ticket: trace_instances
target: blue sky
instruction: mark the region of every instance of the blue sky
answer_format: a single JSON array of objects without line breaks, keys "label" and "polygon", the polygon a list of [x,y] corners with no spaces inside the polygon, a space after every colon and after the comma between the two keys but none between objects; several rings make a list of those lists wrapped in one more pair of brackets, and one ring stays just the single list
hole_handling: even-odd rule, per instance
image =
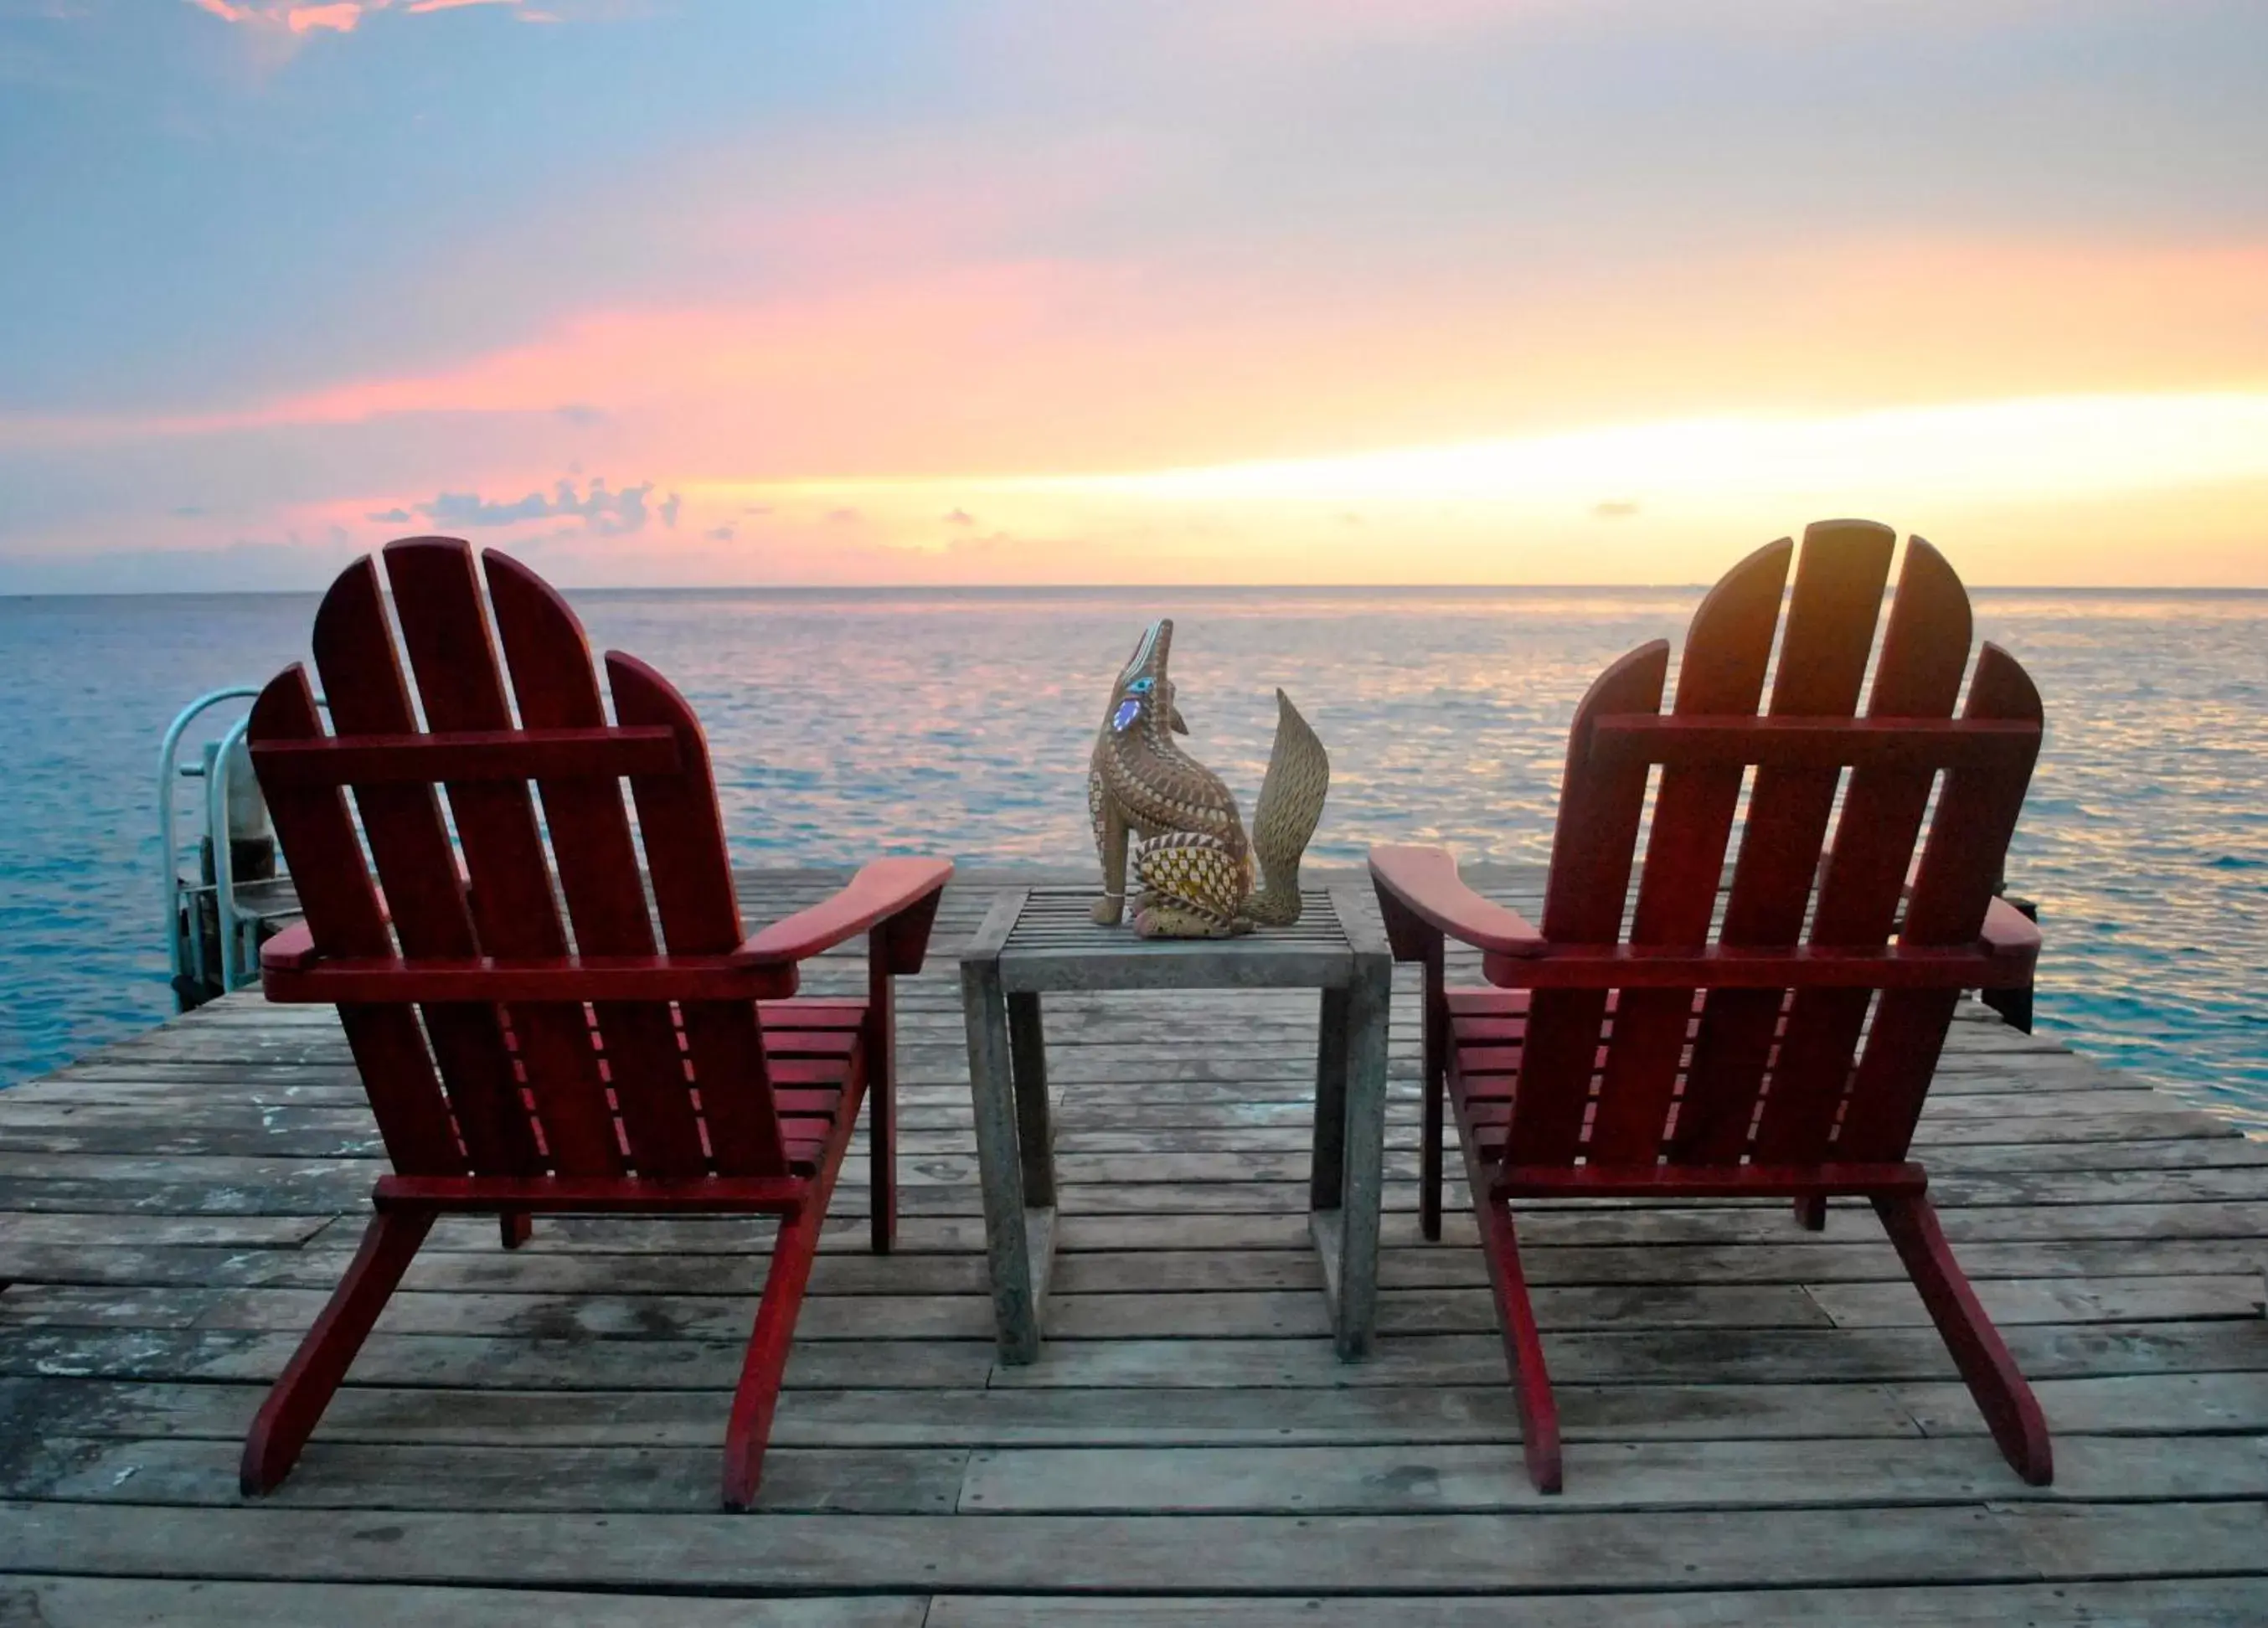
[{"label": "blue sky", "polygon": [[[0,206],[15,227],[0,286],[0,591],[307,586],[398,530],[452,526],[523,548],[579,581],[1288,580],[1689,580],[1822,512],[1861,511],[1934,536],[1977,580],[2268,582],[2268,7],[2229,4],[1608,0],[1219,0],[1214,4],[409,4],[295,7],[254,0],[0,0]],[[1454,501],[1439,486],[1442,449],[1465,449]]]}]

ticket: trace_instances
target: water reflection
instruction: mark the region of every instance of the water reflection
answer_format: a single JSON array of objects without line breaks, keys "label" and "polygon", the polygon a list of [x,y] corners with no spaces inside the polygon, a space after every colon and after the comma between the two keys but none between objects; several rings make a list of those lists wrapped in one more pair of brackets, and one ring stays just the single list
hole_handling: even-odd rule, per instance
[{"label": "water reflection", "polygon": [[[831,863],[909,848],[1005,861],[1087,862],[1083,766],[1107,690],[1143,622],[1159,613],[1176,617],[1175,670],[1197,752],[1250,807],[1271,740],[1275,685],[1288,689],[1333,753],[1334,787],[1314,857],[1348,863],[1379,839],[1442,841],[1467,858],[1539,861],[1547,855],[1567,721],[1584,688],[1606,663],[1644,639],[1680,637],[1698,591],[1207,592],[597,593],[574,596],[598,643],[637,652],[685,689],[708,726],[736,860],[749,864]],[[2228,1100],[2268,1105],[2268,1022],[2256,1007],[2268,923],[2268,596],[1981,593],[1977,627],[2023,659],[2048,701],[2048,742],[2009,868],[2014,885],[2041,901],[2050,935],[2041,969],[2041,1024],[2107,1060]],[[207,685],[264,675],[303,651],[312,600],[278,597],[0,601],[0,661],[36,679],[0,693],[0,729],[12,744],[8,814],[0,829],[0,1078],[18,1078],[164,1014],[167,1006],[155,916],[147,778],[157,734],[179,702]]]}]

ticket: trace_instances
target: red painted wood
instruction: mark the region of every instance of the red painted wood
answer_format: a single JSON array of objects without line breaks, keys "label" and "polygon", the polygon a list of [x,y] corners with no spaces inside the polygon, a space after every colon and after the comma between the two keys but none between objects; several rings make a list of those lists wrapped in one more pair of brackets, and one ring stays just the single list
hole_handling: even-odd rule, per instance
[{"label": "red painted wood", "polygon": [[1979,936],[1960,945],[1903,944],[1875,950],[1816,946],[1771,947],[1714,944],[1697,950],[1642,947],[1625,944],[1550,946],[1539,955],[1504,960],[1484,958],[1484,971],[1505,986],[1536,991],[1611,988],[1627,991],[1709,987],[1714,990],[1771,990],[1774,997],[1762,1015],[1767,1026],[1778,1017],[1779,994],[1797,981],[1809,987],[1923,988],[2010,987],[2029,983],[2035,950],[1997,951]]},{"label": "red painted wood", "polygon": [[[422,739],[369,560],[343,573],[319,612],[314,644],[341,733],[323,762],[370,768],[376,784],[350,782],[386,891],[373,885],[346,800],[333,775],[273,768],[315,757],[273,748],[323,738],[306,674],[291,668],[262,693],[249,732],[307,917],[262,955],[271,996],[336,1000],[396,1169],[379,1182],[365,1245],[261,1413],[246,1451],[245,1486],[263,1491],[286,1474],[437,1212],[494,1213],[506,1249],[526,1241],[533,1214],[556,1212],[775,1213],[785,1216],[727,1439],[726,1496],[751,1496],[817,1233],[873,1070],[878,1072],[875,1246],[887,1248],[895,1204],[893,976],[921,967],[949,865],[906,859],[872,866],[840,896],[743,944],[703,742],[684,701],[641,663],[612,659],[621,729],[608,732],[581,630],[540,578],[492,556],[489,575],[521,714],[541,750],[523,751],[466,546],[418,539],[389,550],[403,633],[429,722],[451,750],[411,752],[420,776],[443,775],[470,880],[460,874],[432,784],[408,777],[397,744]],[[765,999],[794,989],[794,961],[860,930],[869,933],[868,1000]],[[658,949],[615,773],[630,768],[667,948]],[[573,934],[558,916],[544,841],[523,777],[535,771]],[[486,741],[504,741],[502,766],[464,755]]]},{"label": "red painted wood", "polygon": [[[371,880],[343,793],[335,788],[269,788],[262,785],[280,843],[292,866],[304,921],[292,930],[338,954],[385,954],[392,948],[383,902]],[[465,1156],[414,1012],[405,1006],[341,1007],[339,1018],[363,1078],[387,1153],[398,1170],[448,1175],[466,1169]],[[247,739],[255,741],[314,738],[322,728],[305,670],[295,664],[269,682],[252,708]]]},{"label": "red painted wood", "polygon": [[[1739,760],[1678,762],[1665,768],[1658,789],[1630,939],[1631,946],[1697,951],[1705,945],[1744,771]],[[1664,725],[1683,731],[1697,715],[1754,714],[1759,702],[1793,545],[1785,538],[1750,555],[1715,586],[1695,613],[1679,664],[1679,681],[1670,718],[1636,714],[1599,719],[1593,728],[1594,758],[1619,729]],[[1587,1156],[1594,1161],[1652,1164],[1662,1143],[1694,1014],[1690,987],[1667,986],[1642,991],[1625,987],[1617,1005]]]},{"label": "red painted wood", "polygon": [[884,921],[876,923],[874,932],[870,934],[870,949],[878,954],[893,976],[917,976],[924,964],[935,919],[941,902],[945,881],[949,880],[952,869],[951,862],[945,862],[946,874],[934,888],[924,888]]},{"label": "red painted wood", "polygon": [[1865,1196],[1923,1190],[1926,1179],[1922,1166],[1904,1162],[1822,1163],[1781,1166],[1754,1164],[1704,1168],[1660,1165],[1638,1169],[1611,1167],[1507,1164],[1494,1178],[1493,1191],[1506,1197],[1608,1197],[1663,1198],[1733,1197],[1777,1198],[1839,1193]]},{"label": "red painted wood", "polygon": [[[1893,925],[1904,880],[1939,763],[1966,761],[1942,756],[1910,765],[1881,763],[1860,765],[1851,776],[1832,847],[1822,866],[1810,939],[1813,945],[1871,949],[1883,946]],[[1919,718],[1955,738],[1985,739],[2035,755],[2038,745],[2038,720],[2000,726],[1950,720],[1969,658],[1972,622],[1966,593],[1950,567],[1930,545],[1917,537],[1909,544],[1869,700],[1869,722]],[[1758,1122],[1755,1157],[1767,1162],[1824,1158],[1845,1098],[1844,1087],[1871,999],[1864,990],[1798,990],[1782,1038],[1774,1079],[1804,1082],[1803,1088],[1771,1093]],[[1998,773],[2013,759],[1990,756],[1974,761]],[[1978,986],[1992,986],[1990,974],[1977,975]],[[1962,736],[1982,726],[1996,733]]]},{"label": "red painted wood", "polygon": [[1441,1234],[1445,1104],[1456,1020],[1449,1005],[1445,980],[1444,922],[1455,921],[1461,939],[1469,934],[1490,935],[1498,945],[1542,940],[1516,912],[1504,911],[1462,885],[1446,851],[1411,847],[1377,847],[1369,852],[1371,873],[1390,948],[1397,960],[1422,964],[1422,1001],[1420,1227],[1423,1237],[1437,1241]]},{"label": "red painted wood", "polygon": [[[1479,1197],[1473,1206],[1506,1349],[1521,1425],[1523,1457],[1533,1484],[1541,1494],[1556,1494],[1563,1490],[1563,1463],[1556,1401],[1508,1204],[1495,1198]],[[1476,1157],[1472,1140],[1462,1137],[1471,1192],[1484,1194],[1490,1173]]]},{"label": "red painted wood", "polygon": [[[831,1129],[838,1094],[857,1071],[865,1080],[873,1117],[869,1141],[880,1137],[895,1152],[892,1104],[882,1104],[872,1044],[882,1028],[869,1006],[819,1000],[793,999],[766,1002],[761,1007],[767,1067],[792,1165],[800,1171],[814,1166],[817,1147]],[[869,954],[870,988],[873,983],[873,969],[894,964],[887,948]],[[911,929],[903,923],[894,922],[879,930],[886,935]],[[895,1195],[895,1162],[883,1182]],[[888,1050],[895,1068],[894,1031]]]},{"label": "red painted wood", "polygon": [[1922,1194],[1876,1197],[1874,1206],[1949,1350],[2005,1458],[2027,1483],[2036,1485],[2051,1484],[2053,1476],[2051,1445],[2043,1411],[1951,1252],[1933,1207]]},{"label": "red painted wood", "polygon": [[[1419,947],[1423,971],[1422,1046],[1423,1095],[1420,1195],[1421,1236],[1432,1242],[1441,1237],[1444,1169],[1444,1124],[1449,1051],[1454,1034],[1445,986],[1445,947],[1441,934],[1434,931]],[[1506,1021],[1476,1019],[1475,1022]]]},{"label": "red painted wood", "polygon": [[[281,785],[355,785],[520,781],[541,777],[583,777],[609,779],[635,773],[669,773],[676,767],[676,740],[666,730],[585,729],[515,730],[503,728],[436,730],[430,733],[269,743],[255,754],[264,781]],[[389,571],[400,571],[396,555],[388,550]]]},{"label": "red painted wood", "polygon": [[[1389,902],[1388,931],[1429,931],[1437,937],[1445,932],[1460,941],[1501,955],[1518,956],[1543,947],[1543,936],[1515,910],[1491,901],[1469,888],[1458,875],[1454,858],[1447,850],[1432,847],[1382,845],[1369,850],[1369,870],[1381,900]],[[1404,959],[1419,959],[1414,949]]]},{"label": "red painted wood", "polygon": [[887,921],[873,927],[868,944],[868,998],[858,1032],[868,1093],[870,1159],[870,1241],[873,1253],[888,1253],[895,1246],[897,1233],[896,1121],[894,968],[904,961],[909,952],[897,940],[911,935],[925,940],[943,883],[916,895],[927,901],[930,915],[917,924]]},{"label": "red painted wood", "polygon": [[[364,833],[383,887],[401,954],[410,957],[470,958],[479,952],[461,879],[432,785],[390,785],[354,788]],[[336,734],[398,736],[416,733],[417,726],[381,599],[374,562],[366,556],[341,573],[318,608],[312,643]],[[466,1150],[475,1169],[532,1171],[541,1167],[496,1008],[489,1004],[432,1004],[423,1009],[423,1024]],[[291,861],[294,880],[304,880],[305,866]]]},{"label": "red painted wood", "polygon": [[[1538,1485],[1557,1485],[1558,1455],[1549,1381],[1522,1276],[1510,1207],[1514,1200],[1793,1199],[1800,1225],[1822,1227],[1830,1194],[1873,1200],[2011,1465],[2036,1483],[2052,1474],[2045,1421],[1948,1251],[1925,1197],[1926,1173],[1904,1157],[1961,988],[2026,984],[2041,945],[2036,927],[1992,896],[2040,740],[2041,706],[2029,679],[2005,652],[1985,645],[1960,721],[1948,718],[1970,650],[1968,601],[1955,577],[1926,542],[1910,548],[1865,719],[1853,718],[1885,573],[1889,540],[1876,528],[1839,523],[1808,531],[1768,720],[1734,722],[1756,693],[1697,704],[1697,726],[1593,703],[1655,652],[1639,651],[1609,671],[1578,716],[1541,939],[1481,957],[1491,991],[1436,989],[1443,939],[1473,924],[1454,907],[1420,917],[1394,861],[1373,870],[1396,959],[1426,962],[1428,1015],[1442,1013],[1445,1072]],[[1601,794],[1600,776],[1636,770],[1665,762],[1630,940],[1617,933],[1631,836],[1620,821],[1631,793]],[[1698,691],[1742,659],[1756,672],[1776,613],[1776,584],[1750,605],[1744,637],[1694,640],[1711,654],[1690,670]],[[1742,764],[1759,762],[1724,925],[1712,944],[1707,927]],[[1940,768],[1943,785],[1898,924],[1901,887]],[[1835,843],[1824,841],[1841,765],[1852,768]],[[1878,1003],[1855,1073],[1850,1063],[1871,1000]],[[1565,1003],[1578,989],[1596,1004],[1569,1023]],[[1429,858],[1437,895],[1447,858]]]},{"label": "red painted wood", "polygon": [[2034,964],[2044,941],[2037,924],[1997,895],[1990,900],[1979,937],[1995,956],[2021,961],[2028,967]]},{"label": "red painted wood", "polygon": [[[423,538],[394,542],[384,551],[395,611],[429,728],[452,733],[504,733],[513,724],[469,546],[453,539]],[[526,778],[450,779],[446,791],[468,874],[476,937],[485,954],[500,961],[557,961],[568,948]],[[512,1000],[507,1014],[524,1082],[534,1097],[549,1168],[562,1175],[613,1175],[624,1169],[622,1152],[579,998],[558,986]],[[664,758],[674,757],[674,741],[658,738],[649,744]],[[583,771],[600,774],[606,770],[595,745]]]},{"label": "red painted wood", "polygon": [[734,952],[733,960],[753,965],[795,962],[809,958],[864,932],[924,900],[933,902],[953,872],[950,862],[929,858],[895,858],[873,861],[859,869],[850,883],[822,902],[774,923],[754,935]]},{"label": "red painted wood", "polygon": [[639,1176],[416,1177],[395,1175],[379,1178],[372,1199],[379,1210],[408,1209],[454,1212],[685,1212],[784,1213],[808,1203],[811,1196],[808,1183],[798,1177],[696,1177],[677,1180]]},{"label": "red painted wood", "polygon": [[[2033,767],[2027,762],[2006,770],[1964,769],[1947,775],[1904,914],[1900,940],[1918,946],[1961,943],[1982,932]],[[1911,1140],[1956,999],[1953,991],[1888,991],[1881,997],[1859,1065],[1837,1146],[1853,1157],[1901,1155]],[[1962,716],[2039,722],[2043,714],[2039,696],[2024,669],[1996,645],[1983,645]]]},{"label": "red painted wood", "polygon": [[[1542,934],[1551,945],[1612,947],[1619,937],[1647,778],[1643,763],[1607,765],[1593,761],[1590,748],[1594,726],[1602,718],[1660,711],[1668,657],[1667,642],[1654,641],[1610,665],[1580,704],[1572,723],[1542,923]],[[1528,1020],[1521,1082],[1513,1109],[1513,1138],[1522,1159],[1550,1163],[1576,1156],[1605,1016],[1604,986],[1534,992]],[[1487,960],[1509,966],[1513,958],[1491,955]]]},{"label": "red painted wood", "polygon": [[821,1150],[806,1206],[780,1227],[727,1425],[722,1500],[727,1510],[742,1511],[753,1505],[760,1488],[762,1466],[796,1322],[819,1243],[823,1218],[849,1145],[859,1099],[854,1084]]},{"label": "red painted wood", "polygon": [[[1886,528],[1863,522],[1825,522],[1806,527],[1769,704],[1772,716],[1851,718],[1856,711],[1896,536]],[[1727,946],[1787,947],[1796,942],[1813,885],[1839,777],[1835,769],[1765,766],[1756,772],[1719,940]],[[1712,992],[1687,1079],[1673,1156],[1704,1164],[1730,1160],[1747,1145],[1781,1003],[1777,992],[1722,990]]]},{"label": "red painted wood", "polygon": [[[662,725],[678,736],[681,767],[671,776],[634,777],[630,783],[666,946],[672,954],[730,954],[743,940],[705,741],[690,707],[666,679],[636,659],[614,651],[605,659],[618,720],[624,725]],[[785,1169],[785,1155],[773,1109],[755,1009],[743,1002],[690,1002],[680,1007],[696,1088],[699,1089],[717,1171],[733,1175],[775,1175]]]},{"label": "red painted wood", "polygon": [[263,985],[270,999],[291,1004],[409,999],[424,1002],[504,1002],[514,1005],[516,1034],[526,1034],[520,1023],[534,1002],[623,1002],[748,1000],[780,996],[792,987],[793,977],[776,962],[753,965],[732,956],[562,957],[541,961],[320,958],[304,970],[263,963]]},{"label": "red painted wood", "polygon": [[288,1475],[353,1359],[430,1230],[434,1216],[431,1211],[405,1210],[374,1215],[344,1276],[263,1402],[251,1427],[240,1463],[240,1489],[248,1497],[269,1492]]},{"label": "red painted wood", "polygon": [[1449,988],[1445,991],[1445,1004],[1452,1014],[1461,1019],[1470,1017],[1516,1017],[1528,1011],[1529,998],[1525,991],[1502,989]]},{"label": "red painted wood", "polygon": [[[620,785],[580,776],[540,777],[538,789],[578,952],[587,956],[651,956],[657,945]],[[609,1079],[630,1144],[630,1160],[642,1174],[686,1177],[711,1168],[670,1011],[652,1000],[595,998],[593,1015],[607,1053]],[[605,726],[607,717],[588,642],[578,619],[549,585],[514,559],[491,549],[483,558],[491,603],[524,726],[586,730]],[[670,741],[673,761],[659,773],[675,772],[675,730],[650,725]]]},{"label": "red painted wood", "polygon": [[1767,718],[1747,720],[1641,717],[1602,720],[1594,735],[1593,759],[1604,763],[1646,762],[1670,765],[1754,764],[1774,768],[1820,770],[1847,767],[1881,771],[2005,766],[2036,752],[2037,729],[2019,720],[1973,725],[1948,719],[1929,722],[1834,718]]}]

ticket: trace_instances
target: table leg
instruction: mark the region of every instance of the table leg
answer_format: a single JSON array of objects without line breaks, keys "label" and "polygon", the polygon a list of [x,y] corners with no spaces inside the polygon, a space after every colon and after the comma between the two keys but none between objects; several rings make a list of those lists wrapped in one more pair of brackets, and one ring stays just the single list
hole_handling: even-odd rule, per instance
[{"label": "table leg", "polygon": [[1348,998],[1344,1029],[1346,1051],[1338,1267],[1335,1330],[1336,1349],[1343,1360],[1361,1357],[1370,1349],[1375,1323],[1379,1231],[1382,1197],[1391,961],[1383,958],[1358,957]]},{"label": "table leg", "polygon": [[1352,1360],[1368,1352],[1379,1307],[1379,1201],[1386,1177],[1386,1020],[1393,962],[1356,956],[1354,980],[1344,991],[1325,991],[1315,1078],[1315,1151],[1308,1228],[1322,1259],[1322,1285],[1331,1304],[1331,1335],[1341,1359]]},{"label": "table leg", "polygon": [[1310,1209],[1315,1212],[1337,1210],[1343,1202],[1345,1114],[1348,1069],[1347,1022],[1349,991],[1344,988],[1324,988],[1321,993],[1314,1138],[1311,1160]]},{"label": "table leg", "polygon": [[1057,1204],[1053,1155],[1054,1140],[1046,1068],[1041,998],[1037,992],[1012,992],[1005,997],[1009,1050],[1021,1158],[1021,1174],[1025,1204],[1036,1208],[1053,1209]]},{"label": "table leg", "polygon": [[1040,1351],[1042,1315],[1053,1245],[1053,1208],[1027,1211],[1012,1065],[1007,1006],[995,962],[963,961],[961,969],[973,1107],[999,1356],[1007,1364],[1035,1361]]}]

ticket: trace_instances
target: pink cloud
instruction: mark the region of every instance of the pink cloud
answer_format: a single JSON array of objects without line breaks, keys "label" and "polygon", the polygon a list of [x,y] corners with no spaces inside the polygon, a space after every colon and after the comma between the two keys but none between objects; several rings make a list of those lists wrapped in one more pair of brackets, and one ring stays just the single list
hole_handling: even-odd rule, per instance
[{"label": "pink cloud", "polygon": [[292,7],[285,14],[287,25],[293,33],[302,33],[319,28],[342,33],[352,33],[360,21],[364,6],[343,0],[339,4]]},{"label": "pink cloud", "polygon": [[787,293],[758,303],[617,308],[584,313],[534,339],[431,372],[354,380],[253,409],[249,422],[350,424],[413,413],[556,414],[564,403],[591,403],[593,445],[688,470],[795,475],[1038,472],[1286,456],[1705,409],[1823,409],[2071,391],[2188,389],[2246,383],[2268,375],[2268,246],[2120,252],[2102,245],[1959,240],[1926,244],[1852,241],[1600,275],[1538,275],[1516,284],[1417,272],[1302,293],[1266,268],[1027,260]]},{"label": "pink cloud", "polygon": [[[368,14],[395,9],[397,0],[328,0],[326,4],[305,4],[290,0],[188,0],[191,5],[226,23],[303,35],[316,31],[352,33]],[[403,15],[420,15],[484,4],[505,8],[522,21],[549,23],[560,20],[556,14],[537,9],[526,0],[413,0],[400,9]]]},{"label": "pink cloud", "polygon": [[[1529,269],[1511,281],[1451,256],[1305,289],[1266,262],[1022,260],[944,266],[909,252],[894,277],[869,264],[895,234],[879,219],[790,238],[815,253],[762,298],[617,305],[574,313],[527,338],[431,368],[352,379],[300,394],[178,414],[0,417],[0,445],[77,445],[312,427],[385,438],[387,422],[448,414],[467,460],[447,480],[491,479],[482,449],[537,446],[689,479],[1044,474],[1296,457],[1716,411],[1815,411],[2062,393],[2169,391],[2250,386],[2268,376],[2268,244],[2134,250],[2104,243],[1975,239],[1809,243],[1660,265]],[[863,276],[826,276],[847,242]]]}]

